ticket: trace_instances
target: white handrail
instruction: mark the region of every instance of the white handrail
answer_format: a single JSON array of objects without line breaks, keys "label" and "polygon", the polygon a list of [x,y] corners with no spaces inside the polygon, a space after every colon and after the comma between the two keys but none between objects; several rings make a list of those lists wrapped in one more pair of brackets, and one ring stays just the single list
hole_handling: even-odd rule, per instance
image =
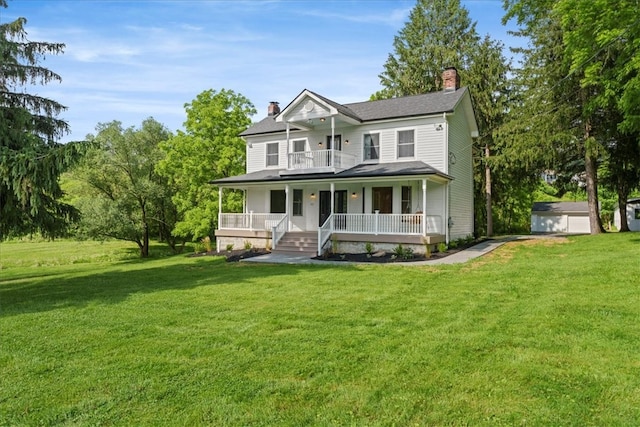
[{"label": "white handrail", "polygon": [[323,225],[318,228],[318,256],[321,256],[323,252],[323,248],[325,244],[331,236],[333,232],[333,219],[335,214],[331,214],[326,220]]},{"label": "white handrail", "polygon": [[356,157],[338,150],[329,149],[327,150],[319,150],[289,153],[288,158],[288,169],[304,169],[325,168],[332,167],[342,169],[346,169],[355,166],[356,162]]},{"label": "white handrail", "polygon": [[272,249],[276,249],[276,247],[279,241],[285,234],[288,228],[288,217],[286,214],[277,224],[272,227]]},{"label": "white handrail", "polygon": [[237,229],[260,230],[271,230],[272,227],[283,219],[287,215],[283,214],[255,213],[253,211],[246,213],[223,213],[219,215],[219,229]]}]

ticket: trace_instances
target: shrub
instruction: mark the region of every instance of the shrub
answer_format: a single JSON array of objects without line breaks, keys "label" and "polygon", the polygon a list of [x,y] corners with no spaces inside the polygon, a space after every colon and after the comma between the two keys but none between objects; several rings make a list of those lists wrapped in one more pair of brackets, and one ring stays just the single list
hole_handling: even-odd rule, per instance
[{"label": "shrub", "polygon": [[250,251],[253,247],[252,243],[248,241],[245,241],[244,243],[244,247],[245,251]]},{"label": "shrub", "polygon": [[437,246],[437,248],[438,252],[443,253],[447,251],[447,246],[444,242],[440,242]]},{"label": "shrub", "polygon": [[234,246],[231,242],[230,244],[227,244],[226,247],[227,252],[231,252],[234,248]]},{"label": "shrub", "polygon": [[369,255],[371,255],[373,253],[374,249],[373,244],[370,242],[366,242],[365,245],[365,252]]},{"label": "shrub", "polygon": [[409,248],[405,248],[401,245],[403,244],[399,244],[393,249],[393,253],[392,259],[396,259],[393,257],[405,259],[406,260],[414,258],[413,249]]},{"label": "shrub", "polygon": [[201,243],[207,252],[211,252],[213,250],[211,240],[209,236],[207,236],[201,239]]}]

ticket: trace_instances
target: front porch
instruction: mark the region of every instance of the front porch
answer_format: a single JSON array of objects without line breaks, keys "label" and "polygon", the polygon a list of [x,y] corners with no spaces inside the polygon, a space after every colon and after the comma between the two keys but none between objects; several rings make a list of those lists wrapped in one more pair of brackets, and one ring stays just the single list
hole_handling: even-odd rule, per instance
[{"label": "front porch", "polygon": [[[317,254],[320,255],[331,246],[337,244],[342,252],[356,252],[362,250],[366,242],[377,244],[381,249],[393,245],[401,244],[414,246],[414,252],[421,253],[425,250],[424,245],[433,245],[445,241],[444,226],[441,216],[421,213],[411,214],[383,214],[376,212],[372,214],[352,213],[331,213],[322,226],[310,231],[317,233]],[[281,239],[291,229],[288,214],[250,213],[219,213],[219,227],[216,233],[218,251],[230,244],[237,248],[249,242],[255,247],[269,247],[273,250],[277,249]]]}]

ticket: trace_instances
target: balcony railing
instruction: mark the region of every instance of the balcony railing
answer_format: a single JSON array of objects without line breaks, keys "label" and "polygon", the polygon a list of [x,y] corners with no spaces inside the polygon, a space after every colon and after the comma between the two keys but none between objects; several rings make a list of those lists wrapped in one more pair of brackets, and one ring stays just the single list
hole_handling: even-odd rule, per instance
[{"label": "balcony railing", "polygon": [[218,229],[260,230],[271,231],[273,227],[278,225],[286,216],[285,214],[257,213],[251,212],[247,213],[220,213]]},{"label": "balcony railing", "polygon": [[316,172],[319,170],[326,171],[338,171],[347,169],[356,165],[356,161],[355,157],[338,150],[329,149],[325,150],[321,150],[301,152],[289,153],[288,158],[288,165],[286,173],[304,173],[305,171]]}]

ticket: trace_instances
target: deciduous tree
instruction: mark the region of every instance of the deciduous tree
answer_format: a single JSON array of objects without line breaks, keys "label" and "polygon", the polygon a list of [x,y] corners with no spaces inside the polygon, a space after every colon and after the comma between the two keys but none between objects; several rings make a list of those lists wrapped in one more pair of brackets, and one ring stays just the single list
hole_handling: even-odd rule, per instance
[{"label": "deciduous tree", "polygon": [[[182,217],[173,231],[175,235],[196,239],[212,235],[217,223],[218,207],[219,203],[217,190],[208,183],[212,180],[244,173],[246,150],[244,141],[238,135],[251,124],[251,116],[256,113],[255,108],[247,98],[230,90],[223,89],[219,91],[207,90],[199,94],[192,102],[185,105],[188,120],[184,123],[185,132],[181,131],[160,146],[167,156],[159,163],[158,171],[177,188],[173,199]],[[225,198],[225,210],[232,211],[241,208],[241,196],[230,193]]]},{"label": "deciduous tree", "polygon": [[139,248],[141,257],[147,257],[149,253],[149,242],[151,235],[156,232],[175,250],[176,243],[167,231],[173,228],[175,219],[175,207],[171,206],[171,188],[166,181],[155,172],[156,165],[163,155],[158,145],[170,137],[169,131],[162,125],[150,117],[144,121],[138,130],[132,127],[124,129],[119,121],[98,124],[96,136],[89,135],[88,139],[94,146],[88,153],[76,173],[89,187],[79,205],[82,212],[81,232],[92,238],[111,238],[135,242]]}]

